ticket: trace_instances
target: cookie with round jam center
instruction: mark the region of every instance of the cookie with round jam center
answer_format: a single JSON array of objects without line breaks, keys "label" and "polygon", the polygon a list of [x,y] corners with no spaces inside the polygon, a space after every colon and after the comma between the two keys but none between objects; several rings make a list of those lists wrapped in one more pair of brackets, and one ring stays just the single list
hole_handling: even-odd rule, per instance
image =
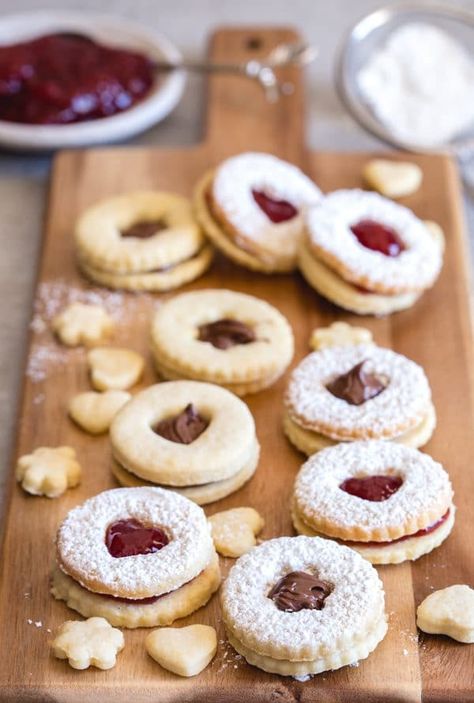
[{"label": "cookie with round jam center", "polygon": [[252,192],[253,198],[260,208],[273,223],[277,224],[292,219],[297,216],[298,210],[289,202],[285,200],[281,200],[273,199],[264,192],[253,189]]},{"label": "cookie with round jam center", "polygon": [[396,231],[391,227],[369,219],[364,219],[349,227],[361,245],[367,248],[381,253],[386,256],[393,257],[397,257],[406,248],[402,240]]},{"label": "cookie with round jam center", "polygon": [[378,475],[356,478],[351,478],[347,479],[340,484],[340,488],[345,492],[365,500],[373,502],[381,502],[386,500],[399,490],[404,481],[398,476]]},{"label": "cookie with round jam center", "polygon": [[108,526],[106,533],[105,540],[108,551],[115,558],[120,558],[129,556],[144,555],[155,553],[164,547],[169,543],[169,539],[165,532],[160,528],[156,527],[147,527],[137,520],[132,518],[117,521]]}]

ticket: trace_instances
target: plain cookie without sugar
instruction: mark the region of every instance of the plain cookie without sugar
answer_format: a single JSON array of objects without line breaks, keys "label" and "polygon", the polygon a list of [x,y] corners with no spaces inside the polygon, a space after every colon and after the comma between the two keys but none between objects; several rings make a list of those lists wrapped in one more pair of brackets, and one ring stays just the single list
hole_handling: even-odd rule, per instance
[{"label": "plain cookie without sugar", "polygon": [[217,636],[216,631],[213,627],[199,624],[195,624],[186,627],[176,628],[161,628],[150,633],[145,639],[145,647],[149,655],[164,668],[182,677],[191,677],[197,675],[208,665],[215,655],[217,650]]},{"label": "plain cookie without sugar", "polygon": [[105,347],[99,347],[88,352],[87,359],[89,365],[92,384],[96,390],[102,391],[111,390],[127,390],[138,382],[143,374],[144,366],[144,360],[142,356],[133,350],[119,348]]},{"label": "plain cookie without sugar", "polygon": [[423,631],[432,634],[443,634],[463,643],[474,643],[474,589],[466,585],[456,584],[432,593],[421,603],[417,610],[417,625]]},{"label": "plain cookie without sugar", "polygon": [[211,526],[211,532],[215,547],[217,552],[223,556],[236,558],[241,556],[254,546],[256,545],[256,537],[264,527],[264,520],[256,510],[250,507],[240,507],[216,513],[209,518]]},{"label": "plain cookie without sugar", "polygon": [[69,488],[76,487],[81,481],[81,468],[74,449],[67,446],[54,448],[44,447],[37,448],[33,453],[19,457],[16,468],[16,478],[26,492],[36,496],[45,496],[49,498],[55,498],[60,496]]},{"label": "plain cookie without sugar", "polygon": [[76,424],[91,434],[101,434],[107,432],[113,419],[117,413],[130,399],[131,395],[124,391],[109,390],[102,393],[93,391],[81,393],[73,397],[70,401],[68,407],[69,414]]},{"label": "plain cookie without sugar", "polygon": [[103,307],[96,305],[92,305],[76,302],[67,307],[52,320],[52,328],[62,343],[68,346],[77,346],[82,345],[91,346],[103,343],[111,336],[114,328],[114,324],[112,319]]},{"label": "plain cookie without sugar", "polygon": [[66,621],[61,627],[52,644],[53,654],[59,659],[67,659],[70,666],[75,669],[83,670],[93,666],[103,670],[111,669],[115,666],[117,654],[125,647],[124,637],[121,631],[114,628],[103,617],[92,617],[85,621]]}]

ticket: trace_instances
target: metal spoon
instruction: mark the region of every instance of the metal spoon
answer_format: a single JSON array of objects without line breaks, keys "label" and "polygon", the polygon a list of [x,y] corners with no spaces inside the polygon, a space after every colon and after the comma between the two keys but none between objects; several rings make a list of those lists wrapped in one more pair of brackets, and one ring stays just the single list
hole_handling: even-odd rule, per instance
[{"label": "metal spoon", "polygon": [[178,69],[196,72],[211,73],[228,73],[242,75],[257,81],[264,89],[268,102],[276,102],[281,95],[290,92],[287,84],[282,85],[273,70],[285,66],[303,66],[313,61],[317,55],[317,50],[314,46],[301,42],[280,44],[273,48],[267,56],[262,59],[251,59],[245,62],[231,63],[222,63],[199,60],[185,59],[175,63],[155,61],[154,66],[156,70],[169,71]]}]

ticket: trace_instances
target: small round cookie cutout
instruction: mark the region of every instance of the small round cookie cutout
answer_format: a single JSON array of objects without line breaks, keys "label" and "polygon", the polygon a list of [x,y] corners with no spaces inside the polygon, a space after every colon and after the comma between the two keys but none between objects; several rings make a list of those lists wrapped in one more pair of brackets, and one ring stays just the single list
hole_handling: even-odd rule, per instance
[{"label": "small round cookie cutout", "polygon": [[[209,502],[204,498],[212,496],[212,489],[218,490],[220,498],[233,491],[252,476],[258,463],[260,447],[256,435],[254,419],[246,404],[229,391],[216,385],[192,381],[176,381],[157,384],[137,394],[115,417],[110,430],[112,453],[119,466],[140,479],[178,490],[198,502]],[[115,473],[120,482],[121,472]]]},{"label": "small round cookie cutout", "polygon": [[417,626],[426,633],[446,635],[462,643],[474,643],[474,589],[466,585],[456,584],[432,593],[425,598],[417,609]]},{"label": "small round cookie cutout", "polygon": [[196,187],[194,201],[196,215],[206,234],[215,246],[236,263],[249,269],[267,273],[292,271],[296,267],[297,251],[304,229],[304,212],[309,205],[319,202],[322,196],[321,191],[299,168],[270,154],[260,153],[244,153],[228,159],[219,165],[216,170],[205,174]]},{"label": "small round cookie cutout", "polygon": [[351,664],[367,657],[385,636],[387,629],[383,586],[375,569],[355,551],[328,540],[300,536],[274,539],[265,542],[238,559],[232,568],[221,590],[221,603],[224,622],[229,642],[249,663],[265,671],[286,676],[300,676],[316,674]]},{"label": "small round cookie cutout", "polygon": [[86,617],[95,616],[106,617],[111,624],[126,627],[147,627],[169,624],[175,619],[189,614],[206,603],[220,583],[218,562],[205,514],[200,507],[176,493],[158,488],[141,487],[114,489],[99,494],[69,512],[57,533],[57,566],[53,574],[52,593]]},{"label": "small round cookie cutout", "polygon": [[186,198],[175,194],[149,191],[138,191],[107,199],[86,210],[76,223],[75,242],[79,268],[91,280],[107,287],[129,290],[169,290],[195,279],[207,269],[212,260],[212,250],[206,243],[203,235],[193,215],[191,204]]},{"label": "small round cookie cutout", "polygon": [[415,449],[398,444],[374,440],[365,442],[344,443],[328,448],[309,458],[296,477],[292,505],[292,517],[295,528],[300,534],[334,538],[353,548],[374,564],[399,563],[406,560],[414,560],[438,547],[449,535],[454,524],[455,508],[452,502],[453,493],[448,474],[440,464],[427,455]]},{"label": "small round cookie cutout", "polygon": [[341,190],[330,194],[318,204],[308,209],[306,217],[306,237],[299,250],[299,266],[308,283],[322,295],[339,306],[357,313],[381,315],[410,307],[424,291],[433,285],[442,267],[443,248],[424,222],[417,218],[412,211],[375,193],[358,190]]},{"label": "small round cookie cutout", "polygon": [[158,373],[168,381],[186,378],[219,384],[239,395],[256,392],[274,383],[283,373],[291,361],[294,350],[293,333],[287,320],[278,310],[266,302],[253,296],[224,289],[209,289],[180,294],[162,304],[155,314],[151,329],[153,355]]},{"label": "small round cookie cutout", "polygon": [[374,344],[360,344],[352,346],[329,347],[307,355],[293,371],[285,395],[284,429],[291,442],[299,449],[308,455],[339,442],[349,442],[362,439],[376,439],[393,440],[409,446],[420,447],[429,440],[436,424],[435,410],[432,404],[430,387],[424,371],[418,364],[391,350],[379,347]]}]

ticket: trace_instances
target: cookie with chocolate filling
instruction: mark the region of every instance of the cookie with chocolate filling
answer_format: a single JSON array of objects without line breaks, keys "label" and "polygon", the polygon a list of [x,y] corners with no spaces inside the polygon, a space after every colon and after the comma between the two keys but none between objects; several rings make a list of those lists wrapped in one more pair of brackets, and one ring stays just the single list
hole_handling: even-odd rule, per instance
[{"label": "cookie with chocolate filling", "polygon": [[383,587],[375,569],[355,551],[330,540],[301,536],[280,538],[267,541],[240,557],[232,568],[221,590],[221,603],[224,622],[229,642],[250,664],[271,673],[287,676],[305,676],[339,668],[366,658],[385,636],[387,629]]},{"label": "cookie with chocolate filling", "polygon": [[235,491],[251,478],[257,467],[260,449],[256,435],[254,419],[246,404],[228,390],[212,384],[185,380],[158,384],[136,394],[123,410],[116,415],[109,430],[114,460],[112,471],[121,485],[159,485],[176,491],[200,504],[217,500]]},{"label": "cookie with chocolate filling", "polygon": [[184,197],[170,193],[147,191],[139,191],[107,199],[86,210],[78,220],[75,230],[75,241],[78,266],[87,278],[106,287],[130,290],[166,291],[175,288],[198,277],[209,267],[212,259],[212,249],[206,242],[193,214],[190,202]]},{"label": "cookie with chocolate filling", "polygon": [[294,342],[291,328],[285,317],[270,304],[252,296],[228,290],[220,289],[195,291],[179,295],[163,303],[155,314],[152,325],[152,348],[157,370],[162,377],[169,380],[188,378],[210,382],[224,386],[238,395],[255,392],[272,384],[281,376],[293,357]]}]

